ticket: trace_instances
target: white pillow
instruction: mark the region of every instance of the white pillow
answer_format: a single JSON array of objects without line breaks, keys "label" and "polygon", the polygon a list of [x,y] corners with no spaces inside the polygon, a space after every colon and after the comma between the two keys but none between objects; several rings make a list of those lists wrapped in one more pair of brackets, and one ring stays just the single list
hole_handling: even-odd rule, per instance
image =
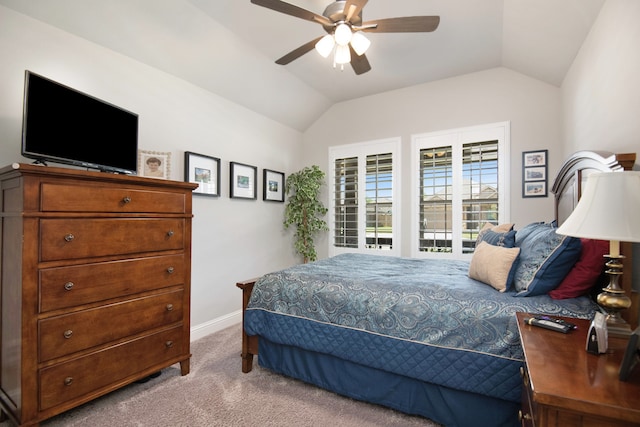
[{"label": "white pillow", "polygon": [[501,292],[505,291],[507,287],[510,274],[512,267],[520,252],[520,247],[508,248],[491,245],[485,242],[480,242],[476,247],[471,261],[468,274],[470,278],[477,280],[490,285]]}]

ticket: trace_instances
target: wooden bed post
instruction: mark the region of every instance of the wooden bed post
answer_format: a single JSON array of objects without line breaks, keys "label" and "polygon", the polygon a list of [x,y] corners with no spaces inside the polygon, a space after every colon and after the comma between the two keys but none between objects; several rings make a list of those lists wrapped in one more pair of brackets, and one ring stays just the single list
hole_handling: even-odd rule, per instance
[{"label": "wooden bed post", "polygon": [[245,332],[244,325],[244,316],[255,282],[259,279],[253,278],[245,281],[237,282],[235,285],[243,291],[242,319],[242,351],[241,355],[242,359],[242,372],[247,373],[252,370],[253,362],[253,356],[258,354],[258,336],[250,336]]}]

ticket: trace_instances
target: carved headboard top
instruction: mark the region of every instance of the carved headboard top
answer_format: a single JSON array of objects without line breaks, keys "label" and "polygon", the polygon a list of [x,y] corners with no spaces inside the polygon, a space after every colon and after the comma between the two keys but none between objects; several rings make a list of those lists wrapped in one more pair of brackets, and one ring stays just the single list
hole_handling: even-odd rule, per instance
[{"label": "carved headboard top", "polygon": [[[556,177],[551,190],[555,195],[555,217],[559,226],[567,219],[577,204],[588,175],[595,172],[616,172],[632,169],[635,163],[636,153],[615,154],[606,152],[580,151],[570,156],[563,164]],[[638,319],[640,308],[640,296],[632,290],[633,276],[632,278],[633,249],[631,243],[623,243],[621,252],[626,258],[624,262],[625,267],[621,285],[625,292],[632,300],[632,307],[621,314],[633,328],[638,327]]]},{"label": "carved headboard top", "polygon": [[612,172],[632,169],[636,159],[636,153],[615,154],[606,152],[586,151],[579,151],[570,156],[563,164],[556,177],[551,190],[555,195],[555,217],[560,226],[573,210],[577,204],[582,192],[582,188],[588,175],[595,172]]}]

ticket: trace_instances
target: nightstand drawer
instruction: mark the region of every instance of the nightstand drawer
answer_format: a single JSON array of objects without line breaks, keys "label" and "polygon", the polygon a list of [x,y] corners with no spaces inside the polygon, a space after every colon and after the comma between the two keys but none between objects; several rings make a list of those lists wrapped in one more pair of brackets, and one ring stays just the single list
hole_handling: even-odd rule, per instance
[{"label": "nightstand drawer", "polygon": [[119,187],[90,186],[85,183],[79,185],[44,182],[41,187],[41,211],[46,212],[111,212],[134,213],[184,213],[186,209],[186,199],[184,193],[178,193]]},{"label": "nightstand drawer", "polygon": [[183,290],[161,294],[103,306],[96,308],[54,317],[38,321],[38,327],[40,346],[39,362],[42,362],[124,338],[144,331],[178,322],[183,318]]},{"label": "nightstand drawer", "polygon": [[181,326],[149,335],[97,352],[43,369],[39,373],[40,394],[39,399],[40,410],[44,410],[65,402],[97,392],[102,388],[108,386],[144,370],[183,355],[184,343],[183,327]]},{"label": "nightstand drawer", "polygon": [[41,240],[41,261],[48,261],[131,254],[156,251],[184,249],[184,229],[185,223],[183,219],[155,219],[151,218],[129,219],[119,219],[43,219],[40,224]]},{"label": "nightstand drawer", "polygon": [[142,292],[184,284],[185,278],[185,260],[184,255],[169,255],[99,263],[43,269],[39,273],[39,311],[43,313],[48,311],[65,308],[127,296]]}]

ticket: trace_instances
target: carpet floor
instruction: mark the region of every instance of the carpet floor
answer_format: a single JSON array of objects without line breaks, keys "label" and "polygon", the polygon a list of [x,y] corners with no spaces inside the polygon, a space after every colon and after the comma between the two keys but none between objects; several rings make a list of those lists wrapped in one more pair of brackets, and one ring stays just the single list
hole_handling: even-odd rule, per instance
[{"label": "carpet floor", "polygon": [[[191,373],[186,376],[180,376],[179,364],[163,370],[160,376],[142,384],[133,384],[41,423],[43,427],[115,426],[160,427],[181,426],[190,427],[239,426],[243,425],[312,427],[319,426],[345,427],[378,426],[390,427],[401,426],[438,427],[439,425],[421,417],[408,415],[383,407],[353,400],[299,381],[270,372],[254,363],[253,371],[247,374],[241,373],[241,325],[236,325],[193,342],[192,346]],[[5,421],[0,427],[8,427],[12,425]]]}]

